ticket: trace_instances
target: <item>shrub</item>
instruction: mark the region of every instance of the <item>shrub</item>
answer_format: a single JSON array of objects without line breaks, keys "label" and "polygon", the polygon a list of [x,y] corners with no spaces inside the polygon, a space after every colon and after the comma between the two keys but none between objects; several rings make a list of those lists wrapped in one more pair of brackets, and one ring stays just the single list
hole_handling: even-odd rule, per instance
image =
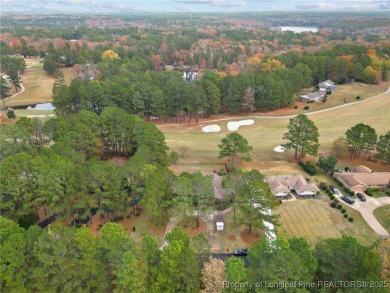
[{"label": "shrub", "polygon": [[170,163],[172,164],[176,164],[179,158],[179,156],[177,152],[172,151],[169,155]]},{"label": "shrub", "polygon": [[366,189],[365,192],[368,196],[373,196],[373,194],[371,190],[370,189]]},{"label": "shrub", "polygon": [[353,218],[351,217],[348,218],[349,222],[353,222]]},{"label": "shrub", "polygon": [[305,110],[309,110],[309,106],[304,106],[303,110],[304,109]]},{"label": "shrub", "polygon": [[35,213],[32,212],[20,218],[18,222],[20,227],[27,229],[31,226],[35,224],[39,219],[38,215]]},{"label": "shrub", "polygon": [[222,169],[221,169],[217,171],[217,174],[221,176],[226,175],[225,171]]},{"label": "shrub", "polygon": [[344,218],[348,218],[348,214],[344,214]]},{"label": "shrub", "polygon": [[322,190],[326,191],[328,189],[325,183],[323,182],[322,181],[319,185],[319,188]]},{"label": "shrub", "polygon": [[133,225],[132,231],[135,232],[136,231],[136,227],[134,226]]},{"label": "shrub", "polygon": [[334,200],[335,199],[334,195],[330,195],[330,197],[329,195],[330,199]]},{"label": "shrub", "polygon": [[299,164],[305,172],[306,172],[310,175],[312,175],[312,176],[317,174],[315,167],[309,162],[305,163],[301,162],[299,162]]},{"label": "shrub", "polygon": [[341,211],[343,214],[346,213],[346,209],[344,208],[342,208]]},{"label": "shrub", "polygon": [[294,105],[294,109],[298,109],[298,106],[296,105]]},{"label": "shrub", "polygon": [[342,205],[340,204],[338,204],[337,207],[338,209],[342,209]]},{"label": "shrub", "polygon": [[362,98],[360,96],[355,96],[357,97],[354,99],[359,100]]},{"label": "shrub", "polygon": [[15,119],[16,117],[15,112],[12,110],[8,109],[7,112],[7,117],[10,119]]},{"label": "shrub", "polygon": [[330,202],[332,203],[330,204],[332,208],[336,208],[337,206],[337,202],[333,201],[334,202]]}]

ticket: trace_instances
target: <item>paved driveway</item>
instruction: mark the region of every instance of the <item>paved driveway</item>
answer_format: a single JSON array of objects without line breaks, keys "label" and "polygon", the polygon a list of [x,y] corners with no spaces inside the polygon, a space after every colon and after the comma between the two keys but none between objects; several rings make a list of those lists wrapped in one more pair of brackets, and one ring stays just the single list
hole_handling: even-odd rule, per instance
[{"label": "paved driveway", "polygon": [[350,207],[360,212],[363,217],[372,229],[382,238],[390,238],[390,234],[378,221],[373,214],[373,211],[377,208],[386,205],[390,205],[390,198],[390,197],[373,198],[368,196],[366,196],[367,201],[365,202],[360,201],[356,196],[354,204],[349,204],[340,199],[341,195],[334,195],[339,199],[341,203]]}]

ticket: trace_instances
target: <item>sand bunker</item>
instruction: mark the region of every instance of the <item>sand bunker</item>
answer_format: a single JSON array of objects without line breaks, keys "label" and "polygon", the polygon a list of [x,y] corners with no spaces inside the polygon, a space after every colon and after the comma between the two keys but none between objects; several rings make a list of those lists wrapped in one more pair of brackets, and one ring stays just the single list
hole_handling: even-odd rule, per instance
[{"label": "sand bunker", "polygon": [[221,127],[218,125],[208,125],[204,127],[203,126],[202,131],[207,133],[212,132],[217,132],[221,131]]},{"label": "sand bunker", "polygon": [[227,125],[229,131],[236,131],[241,126],[246,126],[254,124],[255,121],[251,119],[247,120],[244,120],[232,122],[228,122]]},{"label": "sand bunker", "polygon": [[285,151],[286,149],[286,148],[282,146],[278,146],[274,148],[274,149],[275,152],[279,152],[280,153]]}]

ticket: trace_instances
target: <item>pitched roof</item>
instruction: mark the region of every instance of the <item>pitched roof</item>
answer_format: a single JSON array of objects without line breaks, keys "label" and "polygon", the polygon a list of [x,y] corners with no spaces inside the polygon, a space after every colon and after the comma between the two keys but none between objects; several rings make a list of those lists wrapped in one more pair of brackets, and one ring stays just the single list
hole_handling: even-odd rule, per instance
[{"label": "pitched roof", "polygon": [[390,183],[390,172],[374,172],[372,173],[335,173],[334,177],[342,179],[341,180],[350,188],[360,186],[368,187],[371,186],[379,186],[386,185]]},{"label": "pitched roof", "polygon": [[295,190],[299,192],[304,191],[319,191],[319,190],[315,184],[311,183],[307,183],[306,179],[301,175],[280,175],[278,176],[265,176],[265,179],[267,183],[268,183],[273,194],[275,194],[278,192],[290,192],[289,187],[293,187]]},{"label": "pitched roof", "polygon": [[361,165],[352,169],[354,171],[352,172],[361,173],[372,173],[372,170],[369,168],[363,165]]},{"label": "pitched roof", "polygon": [[220,200],[222,200],[224,197],[232,194],[232,190],[228,189],[223,189],[222,186],[222,177],[219,175],[215,173],[212,173],[212,190],[214,194],[214,198]]},{"label": "pitched roof", "polygon": [[319,86],[335,86],[335,83],[334,82],[330,80],[325,80],[327,81],[324,81],[320,83],[319,82]]},{"label": "pitched roof", "polygon": [[318,91],[310,93],[302,94],[300,97],[304,99],[308,99],[313,100],[317,99],[322,98],[325,96],[325,92],[323,91]]}]

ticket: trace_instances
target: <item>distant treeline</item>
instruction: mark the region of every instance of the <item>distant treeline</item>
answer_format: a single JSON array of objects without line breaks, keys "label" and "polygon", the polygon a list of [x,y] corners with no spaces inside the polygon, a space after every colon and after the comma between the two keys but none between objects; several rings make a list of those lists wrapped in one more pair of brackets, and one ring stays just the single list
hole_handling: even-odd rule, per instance
[{"label": "distant treeline", "polygon": [[[59,85],[55,91],[53,98],[53,103],[59,113],[76,113],[82,110],[92,111],[99,114],[105,107],[112,106],[119,107],[130,113],[148,117],[156,116],[162,119],[170,119],[179,122],[193,117],[197,119],[199,115],[206,116],[224,111],[235,112],[268,111],[292,106],[302,88],[317,84],[322,81],[329,79],[339,84],[349,82],[354,80],[374,84],[388,79],[390,64],[389,60],[378,57],[375,50],[367,50],[364,46],[342,45],[326,51],[320,51],[315,54],[299,54],[291,52],[274,58],[268,57],[257,63],[247,63],[246,72],[236,75],[224,76],[211,71],[205,71],[199,80],[191,81],[185,81],[181,72],[171,72],[152,70],[154,66],[150,61],[136,56],[132,58],[105,60],[97,63],[96,70],[101,76],[99,80],[83,79],[74,79],[70,86]],[[88,73],[88,69],[80,67],[80,75]]]}]

